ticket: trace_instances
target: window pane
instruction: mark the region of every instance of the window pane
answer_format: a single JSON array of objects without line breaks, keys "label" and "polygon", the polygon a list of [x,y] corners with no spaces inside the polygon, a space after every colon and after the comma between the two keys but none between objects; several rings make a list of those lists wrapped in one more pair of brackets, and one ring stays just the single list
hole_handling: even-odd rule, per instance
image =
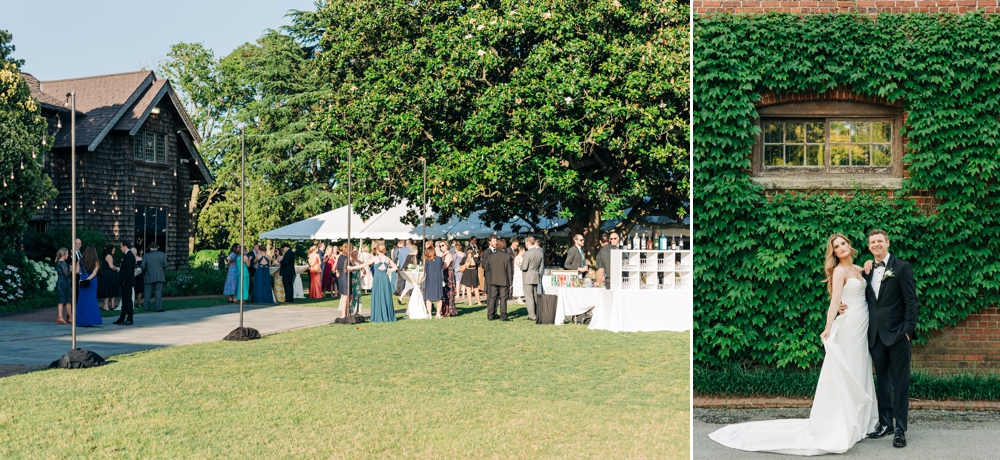
[{"label": "window pane", "polygon": [[798,122],[799,123],[790,122],[786,124],[785,143],[800,143],[804,142],[805,136],[805,128],[804,123]]},{"label": "window pane", "polygon": [[803,166],[803,161],[805,149],[804,145],[786,145],[785,150],[786,166]]},{"label": "window pane", "polygon": [[807,134],[807,143],[825,143],[825,127],[824,123],[820,122],[812,122],[806,124]]},{"label": "window pane", "polygon": [[823,145],[808,145],[806,152],[806,166],[819,166],[823,164]]},{"label": "window pane", "polygon": [[143,135],[140,131],[133,139],[134,159],[140,161],[144,160],[143,149]]},{"label": "window pane", "polygon": [[778,122],[764,122],[764,143],[782,143],[782,123]]},{"label": "window pane", "polygon": [[166,163],[165,156],[165,135],[156,135],[156,162],[161,163]]},{"label": "window pane", "polygon": [[850,141],[850,122],[838,122],[834,121],[830,123],[830,143],[846,142]]},{"label": "window pane", "polygon": [[831,146],[831,157],[830,159],[831,165],[837,166],[842,165],[849,165],[849,161],[850,145],[836,144]]},{"label": "window pane", "polygon": [[872,136],[872,142],[877,143],[889,143],[891,139],[891,122],[871,122]]},{"label": "window pane", "polygon": [[872,145],[872,166],[891,166],[891,152],[890,145]]},{"label": "window pane", "polygon": [[784,165],[782,151],[783,147],[780,145],[769,145],[765,147],[765,157],[764,161],[765,165],[772,166],[780,166]]},{"label": "window pane", "polygon": [[855,166],[866,166],[870,164],[869,161],[870,145],[852,145],[852,153],[851,164]]},{"label": "window pane", "polygon": [[851,142],[863,143],[867,143],[871,141],[870,123],[866,122],[855,122],[852,127],[852,131]]},{"label": "window pane", "polygon": [[150,132],[144,132],[145,144],[145,161],[151,162],[155,161],[155,135]]}]

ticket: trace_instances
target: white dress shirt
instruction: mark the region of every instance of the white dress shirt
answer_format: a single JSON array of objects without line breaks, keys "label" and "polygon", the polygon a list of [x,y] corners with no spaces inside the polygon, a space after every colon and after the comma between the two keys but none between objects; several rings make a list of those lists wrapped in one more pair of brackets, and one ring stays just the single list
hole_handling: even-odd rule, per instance
[{"label": "white dress shirt", "polygon": [[[884,274],[886,270],[886,266],[881,266],[874,269],[872,280],[872,287],[876,297],[876,299],[878,298],[881,284],[883,280]],[[882,261],[887,265],[889,261],[890,256],[887,252],[886,256]],[[878,261],[874,262],[878,264]]]}]

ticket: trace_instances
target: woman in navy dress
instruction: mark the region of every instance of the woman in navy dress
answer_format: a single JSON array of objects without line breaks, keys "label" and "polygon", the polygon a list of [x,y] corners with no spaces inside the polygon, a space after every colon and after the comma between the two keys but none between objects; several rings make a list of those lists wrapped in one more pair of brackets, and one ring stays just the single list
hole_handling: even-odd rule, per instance
[{"label": "woman in navy dress", "polygon": [[114,245],[106,245],[101,252],[101,265],[98,272],[98,280],[99,288],[97,294],[98,298],[103,300],[103,310],[108,311],[115,309],[114,302],[116,298],[121,296],[118,274],[119,267],[115,266],[114,261]]},{"label": "woman in navy dress", "polygon": [[270,270],[270,260],[262,250],[257,252],[255,260],[251,261],[256,270],[253,281],[252,303],[264,303],[266,304],[275,303],[272,290],[273,284],[273,279]]},{"label": "woman in navy dress", "polygon": [[443,240],[438,242],[438,255],[442,258],[443,272],[443,289],[442,308],[443,312],[441,316],[447,317],[457,315],[455,288],[455,269],[453,266],[455,261],[447,243]]},{"label": "woman in navy dress", "polygon": [[76,310],[76,322],[77,326],[87,327],[102,324],[101,316],[97,298],[98,286],[99,282],[97,275],[100,264],[96,250],[93,245],[88,245],[84,252],[80,265],[79,280],[89,280],[89,286],[79,288]]},{"label": "woman in navy dress", "polygon": [[428,316],[431,317],[432,308],[432,304],[436,302],[437,312],[437,318],[442,318],[442,300],[444,296],[443,279],[443,262],[442,258],[438,256],[433,244],[429,243],[425,248],[424,267],[425,293],[424,291],[426,309]]}]

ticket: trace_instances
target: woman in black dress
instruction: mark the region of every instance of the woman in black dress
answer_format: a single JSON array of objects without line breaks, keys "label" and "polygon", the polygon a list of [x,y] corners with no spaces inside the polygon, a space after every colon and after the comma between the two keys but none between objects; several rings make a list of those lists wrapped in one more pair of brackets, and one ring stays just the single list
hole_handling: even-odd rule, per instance
[{"label": "woman in black dress", "polygon": [[[144,273],[141,272],[137,275],[135,275],[134,284],[135,299],[134,304],[135,308],[143,308],[141,301],[143,300],[144,290]],[[136,258],[136,268],[140,267],[142,259],[142,255],[134,246],[131,250]]]},{"label": "woman in black dress", "polygon": [[[67,262],[69,251],[65,248],[61,248],[57,251],[56,258],[56,267],[57,277],[56,288],[58,316],[57,320],[57,324],[69,324],[72,320],[72,295],[73,285],[71,268]],[[69,315],[70,318],[68,322],[65,315]]]},{"label": "woman in black dress", "polygon": [[[462,272],[461,285],[466,295],[467,305],[473,306],[477,306],[481,305],[479,277],[479,264],[480,254],[475,246],[470,244],[466,251],[466,257],[461,267]],[[476,305],[472,304],[473,293],[475,293]]]},{"label": "woman in black dress", "polygon": [[[119,267],[114,264],[114,245],[106,245],[101,254],[101,265],[98,274],[98,291],[97,295],[98,299],[103,299],[104,303],[102,309],[106,311],[114,310],[115,306],[114,299],[121,296],[118,274]],[[109,306],[109,300],[111,305]]]},{"label": "woman in black dress", "polygon": [[427,314],[430,318],[432,310],[432,304],[436,302],[437,312],[437,318],[442,318],[442,300],[444,296],[443,279],[443,263],[442,258],[438,256],[432,243],[429,243],[425,248],[424,264],[425,304]]}]

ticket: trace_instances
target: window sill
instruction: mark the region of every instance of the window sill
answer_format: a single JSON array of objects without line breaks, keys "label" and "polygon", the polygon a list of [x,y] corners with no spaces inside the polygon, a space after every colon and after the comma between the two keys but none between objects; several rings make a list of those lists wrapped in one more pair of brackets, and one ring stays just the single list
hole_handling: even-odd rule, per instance
[{"label": "window sill", "polygon": [[818,178],[786,177],[751,177],[752,181],[767,190],[852,190],[856,188],[867,190],[898,190],[902,188],[904,178],[886,177],[827,177]]},{"label": "window sill", "polygon": [[143,160],[133,160],[138,165],[149,166],[154,167],[160,169],[167,169],[169,168],[166,163],[152,162],[147,161]]}]

